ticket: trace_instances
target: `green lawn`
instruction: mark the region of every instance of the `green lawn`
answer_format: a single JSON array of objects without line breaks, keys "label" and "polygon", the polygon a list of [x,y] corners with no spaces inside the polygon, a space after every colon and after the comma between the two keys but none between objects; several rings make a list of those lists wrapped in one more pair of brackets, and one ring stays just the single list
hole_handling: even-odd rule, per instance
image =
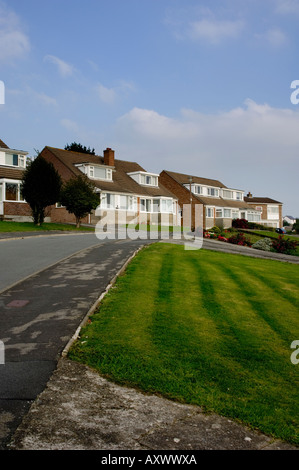
[{"label": "green lawn", "polygon": [[65,224],[45,223],[41,226],[37,226],[32,223],[34,222],[20,222],[4,221],[0,221],[0,232],[19,232],[42,231],[49,231],[53,230],[72,231],[85,230],[90,231],[90,230],[94,231],[94,228],[88,227],[82,227],[78,229],[73,225]]},{"label": "green lawn", "polygon": [[82,329],[80,337],[69,352],[69,357],[97,369],[101,374],[118,383],[130,385],[146,392],[156,393],[180,402],[198,405],[208,412],[214,412],[238,420],[271,436],[299,445],[298,427],[299,419],[298,386],[299,365],[292,364],[290,357],[293,351],[290,346],[293,341],[299,338],[299,293],[299,269],[297,265],[204,250],[186,251],[183,246],[167,244],[153,244],[140,252],[129,265],[125,273],[105,297],[99,310],[90,319],[90,323]]}]

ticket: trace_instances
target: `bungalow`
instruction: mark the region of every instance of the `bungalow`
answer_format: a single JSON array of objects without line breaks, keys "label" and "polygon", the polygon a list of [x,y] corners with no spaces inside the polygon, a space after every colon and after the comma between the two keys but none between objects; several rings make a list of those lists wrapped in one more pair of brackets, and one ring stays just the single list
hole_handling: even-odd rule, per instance
[{"label": "bungalow", "polygon": [[254,210],[260,211],[261,215],[261,224],[267,226],[271,227],[278,228],[283,226],[282,211],[282,203],[276,200],[266,197],[253,197],[250,191],[244,199],[248,205],[250,205]]},{"label": "bungalow", "polygon": [[203,210],[203,228],[208,229],[217,226],[225,228],[231,227],[233,219],[241,218],[250,221],[259,223],[261,219],[261,212],[249,205],[244,200],[244,190],[228,188],[220,181],[163,170],[160,175],[160,180],[162,184],[178,198],[180,208],[185,204],[191,204],[192,208],[192,226],[195,226],[195,205],[201,205]]},{"label": "bungalow", "polygon": [[[161,184],[159,174],[151,173],[142,168],[138,163],[115,159],[115,151],[108,147],[101,156],[60,149],[46,146],[41,153],[41,157],[52,163],[64,181],[83,173],[94,183],[96,190],[100,196],[100,206],[86,218],[82,223],[95,224],[100,221],[105,221],[106,225],[120,223],[153,223],[165,225],[176,225],[181,222],[178,218],[178,207],[177,198]],[[56,204],[51,211],[51,222],[66,222],[71,223],[75,222],[74,216],[68,213],[66,209]]]},{"label": "bungalow", "polygon": [[28,152],[20,150],[10,149],[0,138],[0,218],[2,219],[20,221],[32,221],[30,208],[23,198],[20,190],[23,173],[26,166],[26,160]]}]

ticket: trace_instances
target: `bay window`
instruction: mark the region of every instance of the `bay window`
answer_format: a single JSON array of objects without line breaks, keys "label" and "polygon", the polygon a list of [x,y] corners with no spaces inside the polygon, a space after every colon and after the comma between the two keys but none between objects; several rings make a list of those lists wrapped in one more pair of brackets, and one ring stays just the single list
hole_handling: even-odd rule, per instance
[{"label": "bay window", "polygon": [[115,207],[115,196],[114,194],[106,193],[102,193],[101,196],[101,208],[106,209],[114,209]]}]

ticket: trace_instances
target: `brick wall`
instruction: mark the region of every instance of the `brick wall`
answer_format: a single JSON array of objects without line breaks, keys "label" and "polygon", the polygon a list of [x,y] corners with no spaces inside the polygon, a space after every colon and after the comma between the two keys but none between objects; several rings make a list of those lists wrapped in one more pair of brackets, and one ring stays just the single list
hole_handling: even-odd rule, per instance
[{"label": "brick wall", "polygon": [[[50,212],[51,223],[66,223],[75,224],[76,220],[74,215],[69,213],[65,208],[57,208],[54,206],[52,206]],[[81,220],[81,223],[86,224],[90,223],[89,222],[89,217],[87,216]]]},{"label": "brick wall", "polygon": [[[166,188],[177,197],[179,207],[183,210],[184,203],[190,205],[190,191],[179,183],[178,183],[170,176],[163,170],[160,174],[159,181]],[[194,227],[195,215],[195,205],[197,204],[202,205],[202,203],[197,200],[192,193],[192,219],[191,226]],[[190,225],[190,220],[185,219],[185,222],[182,217],[182,224],[186,226]],[[204,230],[205,228],[205,213],[203,218]],[[203,206],[203,211],[205,210]]]},{"label": "brick wall", "polygon": [[31,216],[31,211],[30,206],[26,203],[10,201],[3,202],[4,206],[4,217],[8,215],[11,216]]},{"label": "brick wall", "polygon": [[282,205],[283,204],[279,205],[279,227],[283,227],[283,222],[282,209]]}]

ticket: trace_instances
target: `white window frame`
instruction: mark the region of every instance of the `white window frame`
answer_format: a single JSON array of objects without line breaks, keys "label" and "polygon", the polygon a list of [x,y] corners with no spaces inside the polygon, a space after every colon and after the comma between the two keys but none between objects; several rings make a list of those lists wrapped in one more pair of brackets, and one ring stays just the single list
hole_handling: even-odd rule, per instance
[{"label": "white window frame", "polygon": [[[20,180],[14,180],[2,179],[0,182],[0,183],[2,186],[2,201],[0,202],[11,202],[26,203],[25,199],[21,199],[21,184]],[[6,199],[6,184],[13,184],[17,185],[17,198],[16,200],[12,200]]]},{"label": "white window frame", "polygon": [[277,205],[268,205],[267,210],[267,215],[269,220],[279,220],[279,206]]},{"label": "white window frame", "polygon": [[[219,189],[214,187],[207,187],[207,195],[211,197],[219,197]],[[213,192],[214,192],[214,194],[210,194]]]},{"label": "white window frame", "polygon": [[206,207],[206,218],[214,218],[214,208],[212,207]]},{"label": "white window frame", "polygon": [[[222,192],[222,197],[225,199],[234,199],[234,195],[232,190],[228,189],[223,189]],[[225,195],[225,193],[229,193],[231,195]]]}]

